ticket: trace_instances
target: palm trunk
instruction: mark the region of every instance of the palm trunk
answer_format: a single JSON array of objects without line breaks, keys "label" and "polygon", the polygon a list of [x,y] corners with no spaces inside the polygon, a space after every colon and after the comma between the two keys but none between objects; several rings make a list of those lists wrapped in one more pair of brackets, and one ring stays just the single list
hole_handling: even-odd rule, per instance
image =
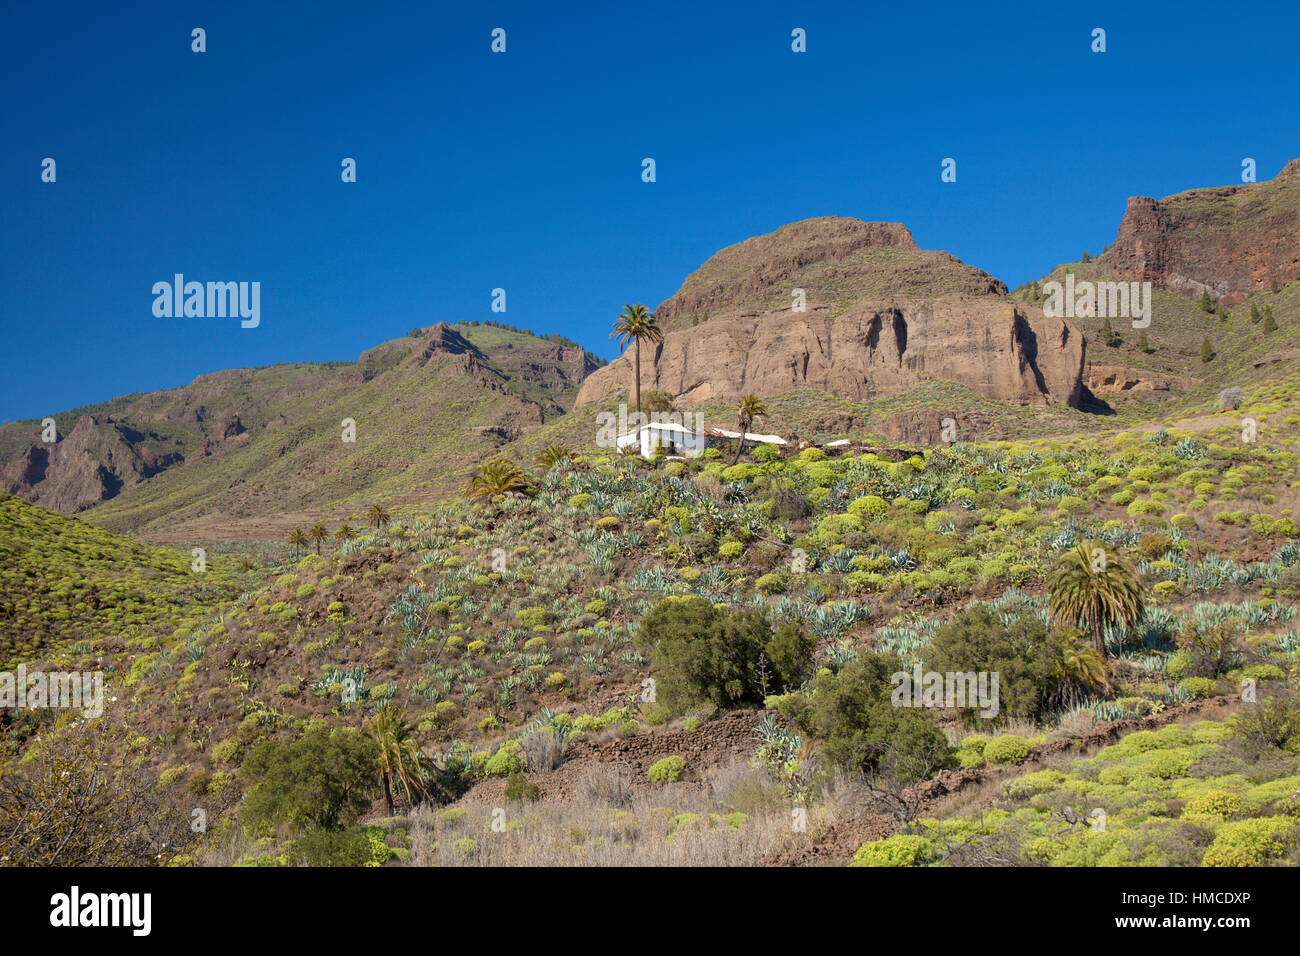
[{"label": "palm trunk", "polygon": [[394,802],[392,794],[390,776],[386,770],[383,774],[383,789],[389,816],[393,816],[395,811]]},{"label": "palm trunk", "polygon": [[732,463],[734,465],[738,463],[743,449],[744,439],[748,425],[742,417],[738,422],[738,426],[740,431],[740,435],[737,441],[737,446],[735,456]]},{"label": "palm trunk", "polygon": [[635,372],[634,391],[636,411],[641,412],[640,387],[641,361],[639,338],[634,340],[635,350]]},{"label": "palm trunk", "polygon": [[1107,659],[1107,651],[1105,643],[1104,634],[1099,616],[1094,616],[1093,623],[1093,630],[1094,648],[1101,657],[1103,661]]}]

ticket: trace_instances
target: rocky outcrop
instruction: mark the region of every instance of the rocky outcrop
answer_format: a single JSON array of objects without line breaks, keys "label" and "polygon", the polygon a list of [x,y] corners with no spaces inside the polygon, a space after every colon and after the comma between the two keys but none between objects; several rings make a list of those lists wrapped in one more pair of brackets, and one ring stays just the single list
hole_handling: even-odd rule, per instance
[{"label": "rocky outcrop", "polygon": [[1090,363],[1085,367],[1084,384],[1097,397],[1128,392],[1167,392],[1173,390],[1185,390],[1195,387],[1197,380],[1149,370],[1116,365],[1099,365]]},{"label": "rocky outcrop", "polygon": [[150,470],[122,429],[111,420],[83,414],[69,434],[50,444],[41,443],[30,446],[19,460],[4,471],[5,490],[39,504],[49,510],[71,513],[84,509],[115,494],[125,484],[138,483],[146,478]]},{"label": "rocky outcrop", "polygon": [[766,311],[792,307],[796,289],[803,289],[809,302],[824,304],[837,311],[862,300],[906,296],[922,297],[951,293],[1006,294],[1003,282],[945,252],[921,250],[905,226],[899,223],[866,222],[845,217],[822,217],[797,222],[720,250],[685,280],[681,289],[654,312],[665,330],[702,323],[719,314],[740,310]]},{"label": "rocky outcrop", "polygon": [[[772,395],[807,386],[861,401],[891,395],[931,380],[957,382],[986,397],[1027,405],[1078,404],[1082,395],[1083,335],[1076,326],[1005,298],[1005,284],[945,253],[921,250],[903,225],[830,217],[797,222],[721,250],[687,278],[679,292],[654,312],[666,332],[662,343],[642,349],[642,389],[669,391],[682,406],[731,400],[748,393]],[[586,378],[575,405],[591,404],[631,387],[631,358],[626,355]]]},{"label": "rocky outcrop", "polygon": [[[642,390],[666,390],[687,407],[715,400],[729,401],[748,393],[768,396],[807,386],[857,400],[889,396],[930,380],[957,382],[984,396],[1025,405],[1079,404],[1085,343],[1079,328],[1063,320],[1045,317],[1040,310],[996,296],[947,295],[928,301],[863,302],[834,317],[826,305],[805,312],[779,311],[720,315],[701,325],[668,332],[660,345],[642,354]],[[575,404],[587,405],[629,388],[633,371],[627,354],[586,379]]]},{"label": "rocky outcrop", "polygon": [[1236,304],[1254,292],[1265,290],[1275,281],[1282,285],[1300,280],[1300,160],[1292,160],[1272,181],[1193,190],[1158,200],[1146,197],[1130,197],[1116,240],[1099,261],[1124,278],[1149,281],[1198,296],[1207,290],[1228,305]]}]

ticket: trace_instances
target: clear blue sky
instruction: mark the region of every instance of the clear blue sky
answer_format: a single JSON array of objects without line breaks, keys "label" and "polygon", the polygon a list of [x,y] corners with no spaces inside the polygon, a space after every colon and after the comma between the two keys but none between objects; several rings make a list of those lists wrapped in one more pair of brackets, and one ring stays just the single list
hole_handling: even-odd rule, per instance
[{"label": "clear blue sky", "polygon": [[[1242,157],[1255,157],[1263,180],[1300,152],[1299,7],[1296,3],[903,4],[735,3],[513,4],[367,3],[128,3],[6,3],[0,13],[0,324],[0,421],[47,414],[130,392],[183,385],[202,372],[286,361],[346,359],[415,325],[491,317],[544,333],[561,332],[607,357],[616,353],[607,330],[625,300],[656,305],[716,249],[797,219],[831,214],[906,223],[923,248],[944,249],[1014,285],[1112,241],[1127,198],[1239,181]],[[230,319],[154,319],[151,285],[180,271],[190,279],[261,282],[261,327],[247,331]],[[958,182],[940,183],[940,160],[957,158]],[[489,312],[492,288],[507,289],[507,314]],[[358,160],[358,183],[340,182],[342,158]],[[507,53],[489,52],[492,28],[507,29]],[[207,53],[191,53],[191,28],[207,29]],[[1094,26],[1107,29],[1107,53],[1089,51]],[[642,158],[656,158],[658,182],[641,183]],[[807,30],[807,53],[790,52],[792,28]],[[57,183],[40,182],[42,158],[57,160]]]}]

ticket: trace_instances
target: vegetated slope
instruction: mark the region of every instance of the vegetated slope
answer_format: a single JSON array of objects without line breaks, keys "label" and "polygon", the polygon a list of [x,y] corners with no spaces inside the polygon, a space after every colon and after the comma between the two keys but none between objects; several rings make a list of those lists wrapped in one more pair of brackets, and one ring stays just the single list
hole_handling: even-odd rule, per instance
[{"label": "vegetated slope", "polygon": [[[171,531],[197,519],[236,521],[289,510],[345,508],[364,498],[421,497],[450,488],[498,446],[564,412],[583,377],[597,364],[584,350],[504,328],[440,324],[367,351],[356,362],[230,370],[202,376],[185,388],[146,394],[56,417],[60,440],[50,447],[39,441],[39,422],[17,422],[0,428],[0,458],[8,490],[55,510],[81,513],[108,528],[147,533],[156,526]],[[344,442],[345,419],[355,423],[355,442]]]},{"label": "vegetated slope", "polygon": [[1299,777],[1294,756],[1282,751],[1254,750],[1248,713],[1235,720],[1192,720],[1130,733],[1094,755],[1071,757],[1063,753],[1049,766],[1003,782],[995,799],[981,805],[978,811],[920,818],[911,832],[864,842],[854,857],[854,866],[988,865],[1117,866],[1193,866],[1224,867],[1295,865],[1300,862]]},{"label": "vegetated slope", "polygon": [[155,642],[210,612],[213,607],[236,596],[245,577],[236,567],[234,558],[212,556],[202,573],[192,570],[192,555],[146,545],[70,517],[54,514],[0,492],[0,669],[9,669],[15,662],[49,660],[74,651],[77,657],[90,661],[110,660]]},{"label": "vegetated slope", "polygon": [[[1282,679],[1296,652],[1294,622],[1300,556],[1295,521],[1300,383],[1293,376],[1248,389],[1240,412],[1259,421],[1259,442],[1243,443],[1235,422],[1197,433],[1128,431],[1070,439],[961,444],[899,461],[861,452],[748,457],[733,469],[716,450],[690,463],[619,460],[587,443],[547,470],[526,461],[536,492],[476,505],[462,501],[407,505],[393,524],[300,558],[287,555],[256,587],[131,659],[117,718],[141,733],[174,735],[161,765],[168,786],[221,797],[214,806],[233,806],[234,769],[258,739],[293,737],[314,718],[359,727],[386,701],[405,713],[420,744],[456,771],[458,787],[479,788],[517,768],[547,774],[526,756],[535,733],[558,730],[580,760],[586,741],[668,732],[662,740],[593,750],[624,762],[651,804],[634,822],[642,831],[740,842],[727,853],[783,854],[789,825],[788,731],[768,726],[753,742],[758,768],[735,768],[727,798],[710,796],[735,748],[689,747],[690,734],[709,735],[727,714],[703,708],[673,714],[640,698],[643,681],[659,674],[639,622],[664,597],[694,595],[735,610],[758,609],[774,623],[795,621],[816,637],[815,667],[836,671],[854,656],[889,650],[922,661],[938,627],[974,598],[1011,617],[1045,614],[1042,588],[1055,560],[1084,534],[1124,553],[1143,580],[1150,611],[1140,626],[1111,633],[1111,652],[1120,656],[1112,687],[1045,716],[1022,740],[1026,754],[1044,738],[1066,739],[1094,724],[1228,691],[1247,673],[1265,685]],[[1211,677],[1193,677],[1174,642],[1181,630],[1226,623],[1241,637],[1242,656]],[[639,781],[669,745],[702,763],[688,768],[685,790]],[[541,781],[545,799],[584,800],[576,771]],[[973,735],[949,724],[971,766],[986,759]],[[813,798],[814,831],[843,810]],[[472,835],[452,829],[439,854]],[[480,863],[494,860],[485,844],[474,851]],[[665,806],[674,811],[662,821],[650,811]],[[452,816],[428,824],[451,828]]]},{"label": "vegetated slope", "polygon": [[[1077,327],[1007,298],[1003,283],[943,252],[921,251],[903,225],[830,217],[795,223],[720,251],[688,278],[679,292],[655,312],[666,330],[663,342],[642,349],[643,388],[668,391],[681,405],[695,406],[751,393],[766,396],[808,387],[859,400],[895,395],[930,381],[954,381],[987,398],[1027,405],[1079,405],[1084,396],[1080,379],[1085,343]],[[576,405],[600,402],[626,387],[632,373],[632,359],[626,354],[584,381]]]}]

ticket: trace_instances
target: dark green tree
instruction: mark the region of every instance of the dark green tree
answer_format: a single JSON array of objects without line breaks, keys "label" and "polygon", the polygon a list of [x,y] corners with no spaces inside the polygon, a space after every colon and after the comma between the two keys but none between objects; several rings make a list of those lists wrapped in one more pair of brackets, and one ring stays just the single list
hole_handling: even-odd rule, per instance
[{"label": "dark green tree", "polygon": [[654,647],[653,664],[660,700],[676,713],[705,701],[723,709],[761,703],[765,693],[799,685],[810,670],[812,643],[787,627],[774,635],[764,615],[752,609],[734,613],[698,597],[664,599],[642,619],[639,632]]},{"label": "dark green tree", "polygon": [[351,825],[370,805],[377,791],[378,749],[374,742],[351,727],[332,730],[317,727],[293,741],[265,740],[252,750],[239,771],[248,788],[244,800],[244,820],[250,826],[287,824],[298,831],[340,829]]},{"label": "dark green tree", "polygon": [[913,783],[931,772],[952,765],[952,749],[936,724],[934,712],[925,708],[893,706],[894,675],[906,671],[897,655],[865,652],[834,673],[822,672],[813,682],[811,694],[784,697],[781,707],[801,732],[822,744],[825,755],[833,764],[847,770],[871,774],[883,769],[887,762],[892,775],[902,777],[898,783]]}]

